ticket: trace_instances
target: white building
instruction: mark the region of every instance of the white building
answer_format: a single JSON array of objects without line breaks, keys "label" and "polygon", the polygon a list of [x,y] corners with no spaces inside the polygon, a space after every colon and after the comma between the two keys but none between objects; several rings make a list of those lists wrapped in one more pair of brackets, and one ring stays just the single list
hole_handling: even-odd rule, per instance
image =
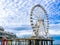
[{"label": "white building", "polygon": [[4,31],[4,28],[0,26],[0,38],[12,39],[16,38],[16,35],[12,33]]}]

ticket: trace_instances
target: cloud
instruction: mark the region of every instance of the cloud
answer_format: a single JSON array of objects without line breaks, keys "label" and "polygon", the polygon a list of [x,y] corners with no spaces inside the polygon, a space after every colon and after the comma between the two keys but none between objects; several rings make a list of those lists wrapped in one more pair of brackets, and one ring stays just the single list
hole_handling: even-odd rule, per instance
[{"label": "cloud", "polygon": [[49,33],[52,35],[60,35],[60,29],[59,31],[60,27],[60,23],[56,23],[58,24],[50,24],[49,27]]},{"label": "cloud", "polygon": [[50,30],[56,30],[56,31],[60,29],[60,23],[56,23],[58,24],[50,24],[49,27]]},{"label": "cloud", "polygon": [[60,30],[49,30],[49,34],[52,35],[60,35]]},{"label": "cloud", "polygon": [[[16,34],[16,36],[20,38],[23,37],[25,36],[23,35],[27,36],[27,34],[29,38],[29,34],[31,37],[33,34],[33,30],[15,30],[9,29],[5,29],[5,31],[12,33]],[[7,31],[7,30],[8,30],[9,31]]]},{"label": "cloud", "polygon": [[[0,9],[0,18],[1,20],[0,21],[1,22],[1,26],[15,26],[16,25],[19,26],[20,24],[23,24],[22,22],[24,22],[24,24],[27,24],[28,23],[28,20],[25,17],[27,17],[28,14],[27,14],[27,12],[24,11],[24,13],[22,12],[22,10],[19,10],[20,9],[20,7],[22,8],[20,5],[18,5],[20,2],[23,3],[22,1],[19,1],[17,5],[15,0],[15,2],[9,1],[4,3],[4,4],[2,4],[3,3],[3,1],[0,2],[1,4],[0,4],[1,5],[0,7],[4,7]],[[27,3],[27,1],[24,3],[25,6],[25,3]],[[18,6],[16,9],[15,6]],[[7,3],[8,3],[8,4]],[[23,5],[22,6],[23,6]],[[20,7],[19,6],[20,6]],[[26,15],[27,14],[27,15]],[[22,15],[23,15],[23,16]],[[3,22],[3,23],[2,23]],[[26,23],[25,23],[26,22]]]},{"label": "cloud", "polygon": [[[24,34],[26,37],[26,35],[30,36],[28,35],[33,36],[34,35],[33,30],[22,30],[17,33],[15,34],[19,37],[24,37]],[[53,30],[49,30],[48,36],[55,36],[53,35],[57,36],[56,35],[60,36],[60,31]]]},{"label": "cloud", "polygon": [[[14,33],[19,37],[23,37],[29,35],[27,36],[31,36],[34,35],[33,30],[30,25],[22,25],[18,27],[16,27],[12,26],[14,27],[8,27],[4,30],[7,31],[8,29],[9,32],[13,32]],[[59,24],[52,24],[49,26],[53,27],[49,29],[48,37],[49,36],[53,36],[56,35],[54,36],[58,35],[59,37],[60,33],[59,27],[60,29]],[[58,28],[55,28],[56,27]],[[52,30],[52,28],[53,28],[53,29]]]},{"label": "cloud", "polygon": [[[1,19],[3,19],[3,21],[0,20],[0,22],[3,22],[3,23],[1,23],[1,26],[3,26],[3,23],[4,23],[4,27],[5,25],[8,26],[8,25],[11,25],[12,26],[14,24],[15,27],[15,22],[17,26],[19,24],[20,25],[20,24],[29,24],[29,18],[28,17],[29,17],[29,12],[30,12],[29,10],[30,10],[33,5],[37,4],[39,2],[41,1],[42,3],[41,4],[43,3],[44,1],[46,1],[46,0],[43,1],[40,0],[40,1],[36,0],[34,1],[34,3],[32,3],[33,1],[31,0],[30,1],[27,1],[27,0],[26,1],[19,0],[17,1],[17,0],[12,0],[10,1],[10,0],[0,1],[0,4],[1,6],[0,7],[1,7],[1,9],[0,12],[2,12],[2,13],[0,13],[0,17],[1,17]],[[50,0],[47,1],[48,3]],[[24,23],[21,22],[24,22]],[[28,3],[28,2],[30,2]],[[3,15],[1,16],[1,15]],[[6,20],[4,21],[4,20]],[[18,22],[20,22],[18,23]],[[27,22],[25,23],[25,22]],[[19,24],[19,23],[21,23]]]},{"label": "cloud", "polygon": [[[20,30],[16,31],[18,30],[14,30],[10,29],[12,30],[6,29],[6,31],[9,30],[9,32],[12,32],[18,36],[16,37],[24,37],[24,35],[27,36],[27,35],[30,36],[34,35],[33,30]],[[56,35],[54,36],[58,35],[59,36],[60,35],[60,31],[53,30],[49,30],[48,36],[49,34],[49,36],[53,36]]]},{"label": "cloud", "polygon": [[18,32],[20,33],[15,34],[19,37],[24,37],[24,35],[27,36],[28,34],[28,37],[33,35],[33,34],[32,30],[22,30],[20,31]]},{"label": "cloud", "polygon": [[19,31],[24,30],[31,30],[32,29],[30,25],[21,25],[19,26],[14,26],[6,27],[6,29],[18,30],[21,30]]}]

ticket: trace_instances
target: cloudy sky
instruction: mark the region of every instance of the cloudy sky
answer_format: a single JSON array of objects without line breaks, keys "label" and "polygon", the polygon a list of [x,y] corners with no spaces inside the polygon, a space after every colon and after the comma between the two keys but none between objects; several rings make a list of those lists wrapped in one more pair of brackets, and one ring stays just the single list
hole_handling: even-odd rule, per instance
[{"label": "cloudy sky", "polygon": [[54,37],[55,41],[53,42],[58,43],[59,43],[60,39],[60,10],[59,12],[60,8],[60,0],[0,0],[0,26],[4,27],[5,31],[9,32],[13,32],[15,34],[19,37],[31,36],[33,32],[32,33],[32,29],[30,23],[30,12],[33,6],[37,4],[39,4],[43,6],[47,12],[48,13],[49,23],[49,34]]}]

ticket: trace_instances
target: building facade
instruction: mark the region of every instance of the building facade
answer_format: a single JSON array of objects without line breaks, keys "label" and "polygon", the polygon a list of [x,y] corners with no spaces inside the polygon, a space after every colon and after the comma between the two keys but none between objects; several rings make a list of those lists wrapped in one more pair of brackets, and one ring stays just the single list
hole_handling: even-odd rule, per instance
[{"label": "building facade", "polygon": [[11,39],[17,38],[16,37],[16,35],[12,33],[4,31],[4,28],[0,26],[0,38]]}]

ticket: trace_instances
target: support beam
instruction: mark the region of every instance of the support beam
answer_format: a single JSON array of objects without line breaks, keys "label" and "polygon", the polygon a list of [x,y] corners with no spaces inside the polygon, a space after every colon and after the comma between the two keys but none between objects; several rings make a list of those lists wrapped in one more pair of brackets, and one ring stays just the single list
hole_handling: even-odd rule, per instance
[{"label": "support beam", "polygon": [[39,40],[35,40],[35,45],[39,45]]},{"label": "support beam", "polygon": [[51,45],[53,45],[53,41],[51,41]]},{"label": "support beam", "polygon": [[31,41],[30,39],[28,45],[31,45],[32,42]]},{"label": "support beam", "polygon": [[41,45],[43,45],[43,41],[41,41]]},{"label": "support beam", "polygon": [[46,45],[46,42],[44,40],[44,45]]},{"label": "support beam", "polygon": [[48,45],[48,41],[46,41],[46,45]]}]

